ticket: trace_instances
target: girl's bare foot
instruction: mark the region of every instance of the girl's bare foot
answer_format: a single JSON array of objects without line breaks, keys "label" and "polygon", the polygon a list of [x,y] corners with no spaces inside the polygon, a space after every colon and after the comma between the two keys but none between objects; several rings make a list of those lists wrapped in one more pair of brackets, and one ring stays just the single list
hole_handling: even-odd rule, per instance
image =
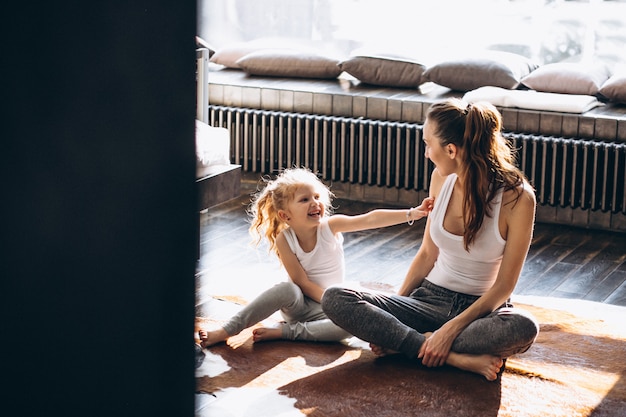
[{"label": "girl's bare foot", "polygon": [[451,352],[450,353],[446,362],[447,364],[463,370],[473,372],[484,376],[488,381],[492,381],[496,380],[499,372],[503,365],[503,360],[499,357],[487,354],[480,355],[462,354]]},{"label": "girl's bare foot", "polygon": [[227,332],[223,329],[219,329],[217,330],[209,331],[203,330],[199,330],[198,334],[200,339],[200,344],[202,348],[206,348],[211,346],[220,342],[226,341],[230,337]]},{"label": "girl's bare foot", "polygon": [[253,342],[257,342],[264,341],[280,339],[282,338],[282,328],[269,328],[261,327],[253,330]]}]

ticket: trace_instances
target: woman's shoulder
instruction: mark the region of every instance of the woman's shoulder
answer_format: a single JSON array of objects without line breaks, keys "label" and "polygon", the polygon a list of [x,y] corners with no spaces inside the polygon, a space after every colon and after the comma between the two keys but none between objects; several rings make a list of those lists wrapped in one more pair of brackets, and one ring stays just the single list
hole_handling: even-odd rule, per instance
[{"label": "woman's shoulder", "polygon": [[515,199],[519,196],[520,199],[528,199],[531,201],[535,201],[535,193],[533,187],[524,179],[522,182],[514,187],[506,189],[503,193],[505,200],[510,199]]},{"label": "woman's shoulder", "polygon": [[513,188],[504,190],[502,197],[502,207],[507,209],[512,213],[520,213],[524,211],[530,211],[534,212],[536,204],[536,200],[535,193],[531,185],[527,181],[523,181],[522,183]]}]

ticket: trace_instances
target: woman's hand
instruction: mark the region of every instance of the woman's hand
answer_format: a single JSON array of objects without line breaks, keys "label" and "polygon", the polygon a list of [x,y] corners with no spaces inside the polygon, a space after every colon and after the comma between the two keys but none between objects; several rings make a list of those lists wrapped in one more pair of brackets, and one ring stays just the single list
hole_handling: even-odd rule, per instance
[{"label": "woman's hand", "polygon": [[428,367],[434,367],[441,366],[445,364],[451,349],[451,347],[456,337],[455,333],[447,330],[445,325],[438,330],[432,333],[424,333],[427,339],[422,345],[418,354],[418,358],[422,360],[422,364]]}]

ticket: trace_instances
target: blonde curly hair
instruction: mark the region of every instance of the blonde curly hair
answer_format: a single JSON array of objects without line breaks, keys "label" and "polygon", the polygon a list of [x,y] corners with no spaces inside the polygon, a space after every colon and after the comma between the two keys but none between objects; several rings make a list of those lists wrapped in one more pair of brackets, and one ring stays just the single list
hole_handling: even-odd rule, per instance
[{"label": "blonde curly hair", "polygon": [[267,177],[261,179],[266,185],[254,195],[248,210],[250,218],[250,223],[249,231],[253,238],[254,244],[258,246],[265,236],[269,244],[269,251],[278,254],[276,246],[276,237],[289,226],[278,216],[279,210],[286,210],[288,203],[293,200],[296,190],[303,185],[312,186],[319,193],[321,201],[324,205],[325,209],[324,215],[330,215],[332,211],[331,203],[334,196],[328,187],[308,168],[286,168],[273,180]]}]

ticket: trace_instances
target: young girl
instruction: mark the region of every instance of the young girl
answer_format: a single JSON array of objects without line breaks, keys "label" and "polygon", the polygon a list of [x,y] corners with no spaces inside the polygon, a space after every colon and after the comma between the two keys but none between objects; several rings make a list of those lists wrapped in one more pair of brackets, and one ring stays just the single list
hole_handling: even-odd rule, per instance
[{"label": "young girl", "polygon": [[410,223],[427,215],[432,208],[434,200],[430,197],[425,199],[419,207],[407,209],[377,209],[361,215],[330,215],[332,192],[310,171],[303,168],[285,169],[274,181],[269,181],[264,189],[257,194],[250,207],[251,222],[250,231],[258,245],[263,238],[267,239],[270,251],[276,253],[289,278],[287,282],[280,283],[265,291],[233,317],[220,329],[212,331],[199,330],[199,335],[202,347],[208,347],[222,341],[263,320],[279,310],[285,321],[277,328],[256,328],[253,333],[253,341],[277,339],[319,341],[339,341],[351,335],[330,321],[321,309],[320,301],[326,288],[343,282],[345,269],[342,233],[384,227],[405,222]]}]

